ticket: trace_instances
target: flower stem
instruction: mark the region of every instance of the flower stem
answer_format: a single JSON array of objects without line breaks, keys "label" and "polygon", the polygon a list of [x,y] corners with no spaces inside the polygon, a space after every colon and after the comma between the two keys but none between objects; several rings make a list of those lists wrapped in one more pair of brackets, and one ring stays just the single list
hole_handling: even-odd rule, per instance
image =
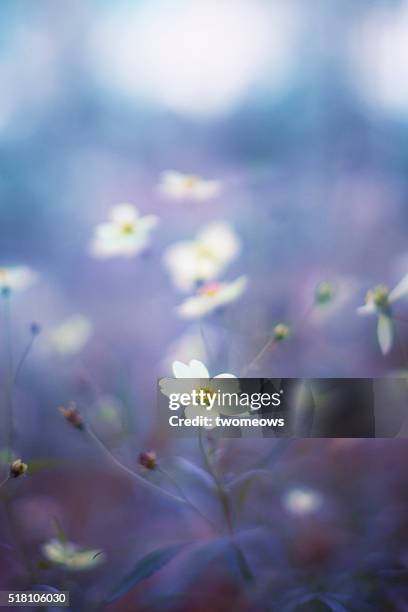
[{"label": "flower stem", "polygon": [[143,478],[135,472],[127,467],[118,460],[98,437],[89,426],[86,426],[84,431],[88,436],[99,448],[108,459],[118,468],[129,476],[133,478],[138,484],[154,493],[158,493],[172,500],[183,504],[187,504],[186,500],[182,497],[173,494]]},{"label": "flower stem", "polygon": [[269,350],[274,348],[278,343],[275,337],[271,337],[265,344],[248,365],[244,369],[242,373],[243,377],[251,371],[258,363],[266,353]]},{"label": "flower stem", "polygon": [[217,530],[217,526],[197,507],[188,499],[183,490],[175,478],[160,466],[157,467],[159,472],[169,480],[176,489],[180,496],[189,506],[193,510],[203,519],[215,530]]},{"label": "flower stem", "polygon": [[4,315],[6,339],[7,370],[5,387],[6,391],[7,421],[7,440],[6,444],[8,456],[8,460],[11,461],[13,456],[14,436],[14,419],[13,396],[14,369],[13,362],[12,337],[12,328],[11,313],[10,294],[6,294],[4,297]]},{"label": "flower stem", "polygon": [[217,494],[219,498],[225,518],[228,531],[231,541],[231,543],[235,551],[239,568],[242,576],[245,582],[251,582],[253,579],[253,575],[243,552],[234,539],[235,535],[230,502],[228,493],[224,487],[222,482],[212,465],[204,444],[201,427],[199,429],[199,433],[198,437],[200,450],[205,464],[210,475],[213,479],[216,486]]},{"label": "flower stem", "polygon": [[13,383],[16,384],[20,373],[28,356],[30,353],[32,348],[35,341],[36,336],[32,335],[17,365],[14,375],[13,379]]}]

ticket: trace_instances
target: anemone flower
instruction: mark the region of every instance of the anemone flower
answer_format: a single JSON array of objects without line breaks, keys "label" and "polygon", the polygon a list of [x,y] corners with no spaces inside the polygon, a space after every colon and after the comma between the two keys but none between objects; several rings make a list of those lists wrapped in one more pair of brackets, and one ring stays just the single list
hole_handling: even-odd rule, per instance
[{"label": "anemone flower", "polygon": [[[215,397],[214,403],[206,401],[202,404],[196,405],[189,405],[184,408],[184,415],[188,418],[193,418],[197,416],[210,417],[216,416],[222,414],[231,416],[237,414],[247,413],[247,407],[241,407],[232,401],[230,405],[221,405],[217,400],[220,383],[216,380],[223,379],[228,379],[228,383],[224,380],[222,384],[222,391],[238,395],[240,391],[239,381],[235,375],[228,373],[221,373],[211,377],[209,372],[205,364],[198,360],[191,360],[187,365],[177,360],[173,364],[173,372],[174,378],[165,378],[160,381],[161,392],[168,397],[175,393],[180,393],[180,382],[174,379],[194,379],[185,387],[184,391],[191,393],[196,390],[198,396],[201,391],[208,400],[209,395]],[[215,419],[212,419],[212,423],[205,428],[211,429],[216,426]]]},{"label": "anemone flower", "polygon": [[91,255],[97,258],[126,257],[131,257],[143,251],[149,244],[151,230],[158,224],[158,218],[154,215],[140,216],[139,212],[132,204],[119,204],[110,210],[110,217],[109,221],[96,226],[90,246],[90,251]]},{"label": "anemone flower", "polygon": [[377,330],[377,338],[383,355],[388,354],[392,347],[394,336],[393,314],[392,310],[395,302],[408,295],[408,275],[406,275],[396,286],[393,290],[389,291],[386,286],[380,285],[368,291],[365,305],[357,309],[358,314],[363,315],[375,315],[378,317]]},{"label": "anemone flower", "polygon": [[212,282],[199,287],[195,295],[186,299],[182,303],[177,309],[178,314],[184,318],[199,318],[207,315],[219,308],[237,300],[242,295],[246,288],[247,284],[247,279],[244,275],[232,282]]},{"label": "anemone flower", "polygon": [[199,176],[190,174],[185,174],[170,170],[162,173],[160,179],[159,190],[163,196],[173,200],[188,200],[205,201],[216,197],[221,193],[222,187],[221,182],[216,180],[206,180]]},{"label": "anemone flower", "polygon": [[187,292],[193,290],[198,283],[206,282],[216,279],[239,254],[241,247],[240,242],[234,230],[227,222],[214,222],[207,226],[192,240],[182,241],[172,244],[166,251],[163,258],[164,265],[170,274],[173,283],[179,290]]},{"label": "anemone flower", "polygon": [[35,273],[27,266],[11,266],[9,267],[0,267],[0,291],[22,291],[30,287],[36,281],[37,277]]}]

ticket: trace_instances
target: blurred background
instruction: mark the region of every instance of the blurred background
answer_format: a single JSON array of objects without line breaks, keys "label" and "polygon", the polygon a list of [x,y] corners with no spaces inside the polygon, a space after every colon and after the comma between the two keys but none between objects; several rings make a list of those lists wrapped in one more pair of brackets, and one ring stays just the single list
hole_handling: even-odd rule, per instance
[{"label": "blurred background", "polygon": [[[54,536],[56,519],[71,542],[106,551],[104,562],[86,572],[46,568],[34,581],[60,589],[67,583],[76,597],[74,610],[91,610],[144,553],[182,538],[205,540],[211,537],[199,517],[137,487],[101,449],[65,423],[57,407],[73,401],[117,459],[137,472],[139,452],[152,449],[206,512],[220,512],[219,504],[201,498],[207,479],[196,441],[167,440],[157,426],[157,377],[170,376],[173,360],[202,359],[214,375],[220,372],[243,373],[269,339],[276,323],[285,323],[291,330],[289,338],[261,357],[252,373],[257,376],[330,377],[384,376],[407,368],[408,304],[396,304],[398,341],[384,357],[377,344],[374,318],[359,318],[356,313],[369,289],[381,283],[393,288],[408,271],[407,228],[408,164],[408,1],[392,0],[272,0],[107,0],[103,2],[2,0],[0,11],[0,266],[29,266],[37,281],[10,295],[11,325],[4,307],[2,379],[7,380],[7,337],[11,328],[15,364],[30,340],[30,324],[42,326],[14,387],[15,454],[40,468],[12,485],[0,523],[1,588],[28,587],[34,583],[26,566],[39,566],[42,544]],[[212,457],[225,482],[250,472],[266,455],[269,477],[253,480],[236,528],[250,530],[247,556],[258,579],[249,592],[232,578],[215,552],[189,582],[185,577],[193,559],[164,570],[116,604],[118,610],[220,610],[232,605],[238,610],[406,610],[407,525],[406,446],[404,440],[294,441],[281,457],[277,440],[256,443],[242,439],[223,441]],[[249,284],[239,300],[199,321],[181,318],[176,309],[186,297],[176,289],[162,259],[172,244],[191,239],[218,220],[227,223],[239,241],[239,251],[220,280],[231,281],[244,274]],[[111,208],[124,201],[159,219],[146,249],[132,257],[94,258],[88,248],[98,226],[108,220]],[[173,197],[159,188],[167,170],[218,182],[220,188],[209,198]],[[327,303],[316,303],[316,286],[328,282],[334,293]],[[292,489],[301,494],[300,511],[284,501]],[[161,485],[163,476],[154,470],[141,475]],[[5,398],[2,425],[4,447],[7,437]],[[266,550],[254,557],[258,536]],[[352,566],[356,576],[342,582]],[[153,593],[165,598],[152,604]]]}]

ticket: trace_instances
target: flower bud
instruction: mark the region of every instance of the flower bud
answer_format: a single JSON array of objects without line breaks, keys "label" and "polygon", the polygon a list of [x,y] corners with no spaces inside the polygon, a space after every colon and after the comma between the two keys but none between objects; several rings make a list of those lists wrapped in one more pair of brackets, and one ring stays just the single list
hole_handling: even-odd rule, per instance
[{"label": "flower bud", "polygon": [[155,452],[153,451],[144,451],[146,452],[141,452],[139,456],[139,464],[149,470],[154,470],[157,466],[157,456]]},{"label": "flower bud", "polygon": [[27,472],[29,466],[20,459],[16,459],[18,460],[13,461],[10,466],[10,478],[17,478],[23,475]]},{"label": "flower bud", "polygon": [[35,336],[39,335],[41,331],[41,327],[38,323],[34,322],[32,322],[30,326],[30,331],[33,336]]},{"label": "flower bud", "polygon": [[63,407],[60,407],[59,410],[66,420],[66,421],[76,428],[80,430],[84,429],[84,423],[82,418],[76,406],[73,402],[67,408]]},{"label": "flower bud", "polygon": [[273,330],[274,340],[278,342],[285,340],[288,336],[290,332],[290,328],[286,324],[280,323],[275,326]]},{"label": "flower bud", "polygon": [[332,284],[328,282],[322,282],[317,285],[315,292],[315,299],[316,303],[321,305],[329,302],[333,299],[334,295],[334,288]]}]

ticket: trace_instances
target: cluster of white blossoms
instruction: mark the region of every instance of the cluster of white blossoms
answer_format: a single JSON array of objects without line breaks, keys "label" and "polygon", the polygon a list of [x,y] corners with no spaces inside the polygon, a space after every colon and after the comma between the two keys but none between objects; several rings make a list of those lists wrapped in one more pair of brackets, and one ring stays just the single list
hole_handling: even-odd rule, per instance
[{"label": "cluster of white blossoms", "polygon": [[137,208],[130,204],[124,203],[111,208],[109,220],[96,226],[93,237],[90,244],[90,252],[95,258],[127,257],[131,257],[141,252],[146,249],[150,242],[150,233],[156,226],[158,222],[158,217],[154,215],[141,216]]},{"label": "cluster of white blossoms", "polygon": [[[247,286],[247,279],[242,276],[231,282],[220,282],[219,277],[241,252],[241,242],[233,229],[227,222],[213,222],[203,229],[192,239],[177,242],[168,247],[163,256],[163,263],[168,272],[175,287],[181,291],[193,293],[176,309],[179,316],[187,318],[199,318],[239,298]],[[150,243],[150,234],[159,221],[155,215],[141,216],[138,210],[132,204],[119,204],[111,209],[109,220],[96,226],[89,247],[90,254],[96,258],[131,257],[145,250]],[[159,191],[164,197],[174,200],[208,200],[219,195],[222,189],[221,181],[207,180],[195,175],[184,174],[171,170],[162,173],[159,184]]]},{"label": "cluster of white blossoms", "polygon": [[202,317],[227,304],[239,298],[247,286],[247,278],[242,276],[232,282],[221,282],[217,280],[227,267],[239,254],[241,250],[240,240],[231,226],[224,222],[215,222],[210,224],[198,233],[194,239],[174,243],[166,251],[163,258],[164,265],[169,272],[174,285],[181,291],[190,292],[194,291],[193,295],[184,300],[177,309],[179,315],[186,318],[197,318]]}]

